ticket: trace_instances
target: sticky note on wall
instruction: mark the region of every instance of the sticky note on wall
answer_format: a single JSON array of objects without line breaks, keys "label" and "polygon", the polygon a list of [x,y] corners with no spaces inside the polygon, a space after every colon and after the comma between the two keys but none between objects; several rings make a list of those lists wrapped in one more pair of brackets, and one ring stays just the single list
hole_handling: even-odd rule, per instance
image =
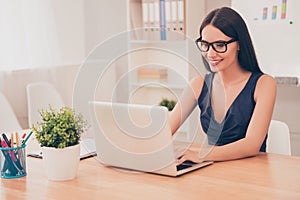
[{"label": "sticky note on wall", "polygon": [[263,10],[262,19],[265,20],[267,19],[268,12],[268,8],[266,7],[264,7]]},{"label": "sticky note on wall", "polygon": [[272,20],[275,20],[277,16],[277,6],[273,6],[272,9]]},{"label": "sticky note on wall", "polygon": [[287,4],[287,0],[282,0],[282,4],[281,15],[281,19],[285,19],[286,17]]}]

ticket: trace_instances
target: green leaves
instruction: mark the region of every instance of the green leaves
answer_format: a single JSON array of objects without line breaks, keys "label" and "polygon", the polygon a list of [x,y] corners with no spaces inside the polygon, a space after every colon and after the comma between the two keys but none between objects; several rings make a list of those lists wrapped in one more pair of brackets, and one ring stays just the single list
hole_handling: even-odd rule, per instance
[{"label": "green leaves", "polygon": [[89,124],[83,117],[81,114],[76,114],[74,110],[67,106],[62,107],[59,111],[55,110],[49,105],[49,110],[43,110],[39,111],[39,112],[43,120],[35,125],[33,125],[31,129],[36,133],[35,135],[37,140],[40,144],[40,146],[52,147],[57,148],[63,148],[75,145],[79,143],[80,139],[80,135],[89,128]]},{"label": "green leaves", "polygon": [[176,101],[172,100],[168,100],[167,98],[163,98],[159,104],[160,106],[164,106],[168,108],[169,112],[170,111],[175,107],[176,103]]}]

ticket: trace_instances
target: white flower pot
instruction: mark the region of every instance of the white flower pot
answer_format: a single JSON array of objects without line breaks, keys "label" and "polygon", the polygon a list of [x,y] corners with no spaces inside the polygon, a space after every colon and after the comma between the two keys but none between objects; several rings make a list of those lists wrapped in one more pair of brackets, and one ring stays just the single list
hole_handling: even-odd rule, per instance
[{"label": "white flower pot", "polygon": [[47,173],[48,179],[50,180],[59,181],[70,180],[75,178],[77,174],[78,167],[80,159],[80,144],[76,145],[60,149],[61,148],[41,147],[41,148],[43,156],[43,160]]}]

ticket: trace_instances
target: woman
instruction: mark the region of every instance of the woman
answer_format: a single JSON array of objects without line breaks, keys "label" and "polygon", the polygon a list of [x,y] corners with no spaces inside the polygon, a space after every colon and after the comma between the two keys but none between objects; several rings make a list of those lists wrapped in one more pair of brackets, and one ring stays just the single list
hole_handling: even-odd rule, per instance
[{"label": "woman", "polygon": [[231,8],[224,7],[211,11],[204,20],[200,28],[200,37],[196,41],[197,46],[201,52],[205,66],[209,72],[205,77],[199,76],[192,79],[189,86],[184,92],[181,99],[176,105],[171,113],[170,122],[173,135],[193,109],[198,105],[201,111],[200,120],[204,131],[207,135],[209,145],[213,146],[208,154],[200,157],[201,151],[193,151],[187,150],[177,163],[179,164],[186,160],[188,160],[199,163],[206,160],[221,161],[236,159],[257,155],[261,151],[266,151],[266,143],[267,133],[272,114],[276,96],[276,83],[274,79],[260,70],[252,43],[246,24],[239,14]]}]

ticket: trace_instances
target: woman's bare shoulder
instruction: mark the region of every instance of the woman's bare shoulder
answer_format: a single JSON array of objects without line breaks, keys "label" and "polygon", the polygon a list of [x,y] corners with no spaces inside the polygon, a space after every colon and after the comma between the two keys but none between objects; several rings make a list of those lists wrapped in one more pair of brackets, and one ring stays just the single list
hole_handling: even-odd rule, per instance
[{"label": "woman's bare shoulder", "polygon": [[198,85],[198,86],[202,84],[203,84],[204,80],[204,79],[202,75],[197,75],[191,79],[190,84],[193,85]]},{"label": "woman's bare shoulder", "polygon": [[203,76],[202,75],[198,75],[194,77],[193,77],[190,82],[190,86],[193,90],[196,97],[199,97],[203,86],[204,80]]},{"label": "woman's bare shoulder", "polygon": [[255,99],[259,96],[266,96],[264,95],[271,96],[276,96],[277,86],[275,78],[267,74],[263,74],[258,80],[255,91]]},{"label": "woman's bare shoulder", "polygon": [[259,79],[257,83],[257,86],[260,88],[264,88],[275,87],[276,89],[276,82],[275,78],[267,74],[263,74],[265,75],[262,75]]}]

